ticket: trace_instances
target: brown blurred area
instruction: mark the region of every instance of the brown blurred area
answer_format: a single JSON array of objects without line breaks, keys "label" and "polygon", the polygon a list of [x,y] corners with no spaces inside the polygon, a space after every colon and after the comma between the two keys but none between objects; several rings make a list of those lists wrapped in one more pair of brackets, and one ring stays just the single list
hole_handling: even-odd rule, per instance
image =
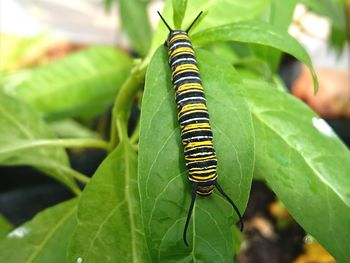
[{"label": "brown blurred area", "polygon": [[350,119],[350,72],[344,69],[326,68],[320,68],[315,70],[319,81],[319,86],[317,94],[314,94],[314,91],[312,78],[309,72],[305,66],[303,66],[300,76],[292,86],[292,93],[304,101],[318,114],[322,117],[328,119],[345,118]]}]

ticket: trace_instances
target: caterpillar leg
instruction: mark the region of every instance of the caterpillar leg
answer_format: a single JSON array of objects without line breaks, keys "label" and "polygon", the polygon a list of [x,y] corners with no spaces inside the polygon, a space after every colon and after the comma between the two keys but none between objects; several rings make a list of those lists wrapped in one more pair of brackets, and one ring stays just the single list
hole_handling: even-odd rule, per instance
[{"label": "caterpillar leg", "polygon": [[224,191],[217,181],[216,180],[213,182],[216,187],[221,194],[225,197],[227,201],[231,204],[239,218],[240,226],[240,230],[242,233],[244,226],[241,214],[234,202],[232,200]]},{"label": "caterpillar leg", "polygon": [[187,232],[188,228],[192,213],[196,198],[197,183],[192,183],[192,196],[191,203],[189,208],[185,225],[183,235],[183,239],[186,246],[188,246],[187,237]]}]

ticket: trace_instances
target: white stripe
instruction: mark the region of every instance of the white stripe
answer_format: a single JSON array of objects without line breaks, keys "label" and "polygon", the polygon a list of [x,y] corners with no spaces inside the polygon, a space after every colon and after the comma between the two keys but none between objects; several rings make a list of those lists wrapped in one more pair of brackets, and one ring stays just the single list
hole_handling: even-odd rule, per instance
[{"label": "white stripe", "polygon": [[171,68],[172,67],[177,63],[181,61],[192,61],[196,63],[196,60],[193,58],[180,58],[176,60],[171,64]]},{"label": "white stripe", "polygon": [[198,139],[211,139],[214,137],[212,136],[194,136],[192,137],[183,139],[184,142],[193,141],[191,140]]},{"label": "white stripe", "polygon": [[172,44],[169,48],[169,50],[171,50],[175,47],[176,49],[176,46],[180,45],[184,45],[187,46],[192,47],[191,43],[185,42],[180,42]]},{"label": "white stripe", "polygon": [[201,168],[190,168],[189,171],[199,171],[209,169],[216,169],[217,167],[217,165],[213,165],[209,166]]},{"label": "white stripe", "polygon": [[187,154],[184,155],[189,158],[200,156],[201,156],[215,155],[215,153],[213,152],[199,152],[201,153],[189,154],[185,155]]},{"label": "white stripe", "polygon": [[180,104],[185,101],[192,100],[200,100],[205,101],[207,100],[203,97],[197,96],[192,97],[184,98],[178,101],[177,104]]},{"label": "white stripe", "polygon": [[174,83],[175,84],[183,80],[190,79],[195,79],[200,80],[200,78],[196,76],[184,76],[186,77],[182,77],[176,80]]},{"label": "white stripe", "polygon": [[204,117],[202,118],[193,118],[186,120],[182,122],[181,121],[181,125],[182,125],[189,122],[194,121],[204,120],[209,121],[209,118]]}]

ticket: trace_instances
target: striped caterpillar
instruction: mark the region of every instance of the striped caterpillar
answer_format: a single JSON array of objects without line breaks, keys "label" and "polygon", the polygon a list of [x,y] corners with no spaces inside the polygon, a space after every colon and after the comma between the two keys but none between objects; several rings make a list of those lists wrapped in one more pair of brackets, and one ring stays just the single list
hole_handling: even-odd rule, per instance
[{"label": "striped caterpillar", "polygon": [[230,197],[226,194],[220,185],[217,180],[217,162],[216,155],[213,143],[213,135],[211,129],[209,116],[203,87],[201,81],[194,50],[191,42],[187,34],[203,12],[200,12],[188,28],[187,30],[173,30],[167,23],[158,11],[159,15],[166,26],[169,30],[169,34],[165,43],[168,49],[169,63],[172,73],[172,82],[175,88],[176,100],[178,111],[178,118],[181,130],[181,136],[184,147],[184,151],[186,166],[188,170],[188,178],[192,185],[192,197],[190,206],[188,212],[183,234],[184,243],[188,246],[187,237],[187,231],[195,202],[197,194],[203,196],[209,196],[215,188],[221,193],[232,206],[239,218],[241,232],[243,229],[243,224],[242,217],[237,207]]}]

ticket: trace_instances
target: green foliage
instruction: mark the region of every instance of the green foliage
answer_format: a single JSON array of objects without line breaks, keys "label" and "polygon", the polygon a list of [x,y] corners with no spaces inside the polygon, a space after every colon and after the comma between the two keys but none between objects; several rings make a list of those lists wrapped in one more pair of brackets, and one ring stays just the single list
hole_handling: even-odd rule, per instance
[{"label": "green foliage", "polygon": [[120,15],[122,24],[122,28],[127,32],[132,47],[142,56],[146,55],[150,45],[152,33],[150,27],[147,14],[146,5],[145,3],[139,0],[119,0]]},{"label": "green foliage", "polygon": [[128,141],[123,141],[118,146],[104,161],[96,172],[91,181],[85,189],[81,197],[78,208],[78,223],[71,240],[67,262],[76,262],[78,258],[82,258],[83,262],[147,262],[147,251],[145,248],[143,232],[141,222],[138,190],[137,183],[137,167],[136,154],[132,148]]},{"label": "green foliage", "polygon": [[348,262],[350,258],[348,253],[346,253],[350,239],[348,232],[350,224],[350,179],[347,175],[350,170],[350,155],[348,150],[324,120],[315,115],[312,111],[301,102],[293,97],[259,82],[246,84],[247,97],[251,105],[256,139],[256,167],[255,172],[258,177],[265,179],[293,216],[303,227],[331,252],[338,262]]},{"label": "green foliage", "polygon": [[0,262],[13,263],[21,262],[22,263],[60,263],[65,262],[65,257],[69,241],[76,223],[76,207],[77,199],[73,199],[48,209],[38,214],[35,218],[10,232],[6,237],[0,240]]},{"label": "green foliage", "polygon": [[2,238],[6,236],[10,231],[13,227],[11,223],[1,214],[0,215],[0,238]]},{"label": "green foliage", "polygon": [[[48,65],[16,73],[1,80],[2,88],[0,95],[0,164],[5,165],[26,165],[33,166],[71,188],[80,197],[46,210],[27,223],[6,235],[9,229],[0,223],[3,237],[0,241],[0,262],[232,262],[234,255],[238,253],[242,238],[234,224],[238,220],[230,205],[215,191],[212,196],[197,198],[188,233],[190,247],[185,247],[182,238],[185,218],[190,204],[190,186],[185,165],[166,49],[163,44],[168,30],[161,22],[152,37],[146,14],[146,1],[137,0],[127,1],[119,0],[123,29],[127,32],[132,48],[145,58],[132,64],[130,56],[120,50],[104,47],[95,47],[80,52]],[[330,128],[305,105],[287,93],[276,73],[282,52],[289,53],[309,67],[317,89],[317,82],[310,59],[304,49],[287,32],[296,1],[292,0],[283,5],[276,0],[236,0],[199,1],[167,0],[162,14],[172,27],[185,29],[202,9],[203,15],[190,33],[195,47],[211,120],[218,161],[218,181],[244,213],[253,177],[265,180],[301,226],[318,240],[341,263],[350,261],[348,254],[350,215],[350,180],[346,173],[350,168],[350,153]],[[108,155],[80,194],[75,181],[88,182],[86,177],[71,168],[64,147],[97,147],[107,150]],[[101,114],[114,99],[109,141],[102,140],[104,135],[88,126],[95,114]],[[140,120],[131,119],[137,126],[131,133],[127,132],[131,109],[141,103],[134,98],[142,98],[141,115]],[[110,8],[113,1],[105,0],[106,7]],[[70,119],[75,116],[84,117],[83,121]],[[60,119],[49,123],[53,118]]]},{"label": "green foliage", "polygon": [[131,67],[131,59],[122,51],[108,47],[93,47],[76,53],[51,64],[16,73],[4,79],[1,84],[2,90],[8,94],[28,103],[38,111],[52,118],[60,118],[83,115],[95,115],[104,111],[107,106],[111,104],[117,91],[125,80]]},{"label": "green foliage", "polygon": [[25,104],[0,92],[0,164],[9,166],[20,165],[30,165],[44,172],[77,192],[77,187],[71,176],[69,176],[70,171],[68,158],[63,148],[59,147],[49,148],[36,147],[36,142],[42,139],[51,139],[56,137],[47,125],[42,119],[37,112]]},{"label": "green foliage", "polygon": [[349,34],[349,29],[346,24],[346,0],[301,0],[307,6],[314,12],[329,19],[331,23],[331,27],[330,42],[333,47],[340,52],[342,50],[347,40],[347,34]]}]

